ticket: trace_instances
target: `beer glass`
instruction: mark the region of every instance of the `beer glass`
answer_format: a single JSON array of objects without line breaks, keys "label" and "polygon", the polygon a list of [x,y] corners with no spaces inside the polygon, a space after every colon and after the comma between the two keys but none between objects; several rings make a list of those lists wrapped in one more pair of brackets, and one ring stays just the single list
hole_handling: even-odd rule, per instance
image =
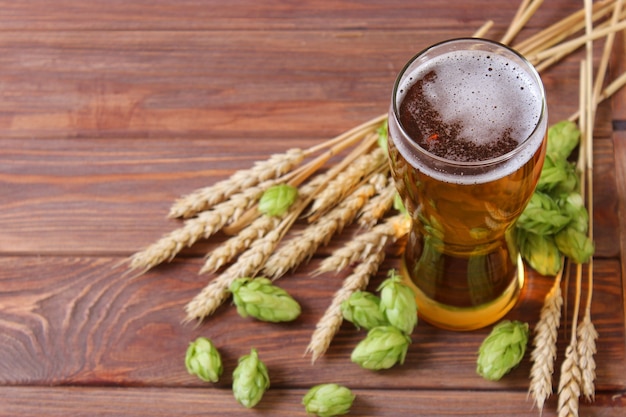
[{"label": "beer glass", "polygon": [[412,225],[403,256],[402,274],[415,291],[420,317],[438,327],[454,330],[472,330],[492,324],[503,317],[518,301],[524,282],[524,267],[515,244],[514,224],[532,196],[541,172],[546,148],[547,113],[545,94],[539,75],[530,63],[515,51],[499,43],[475,38],[451,39],[430,47],[413,57],[398,76],[394,86],[388,121],[389,136],[388,145],[391,170],[399,193],[412,219]]}]

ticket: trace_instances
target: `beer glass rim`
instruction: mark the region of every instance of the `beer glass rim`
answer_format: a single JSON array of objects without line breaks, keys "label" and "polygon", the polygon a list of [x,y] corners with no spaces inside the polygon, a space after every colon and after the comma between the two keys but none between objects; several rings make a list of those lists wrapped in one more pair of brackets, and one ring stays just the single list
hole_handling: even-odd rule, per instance
[{"label": "beer glass rim", "polygon": [[544,86],[540,76],[536,69],[522,54],[510,47],[499,42],[483,38],[465,37],[448,39],[438,42],[423,49],[408,60],[396,78],[393,89],[392,96],[392,108],[397,127],[405,138],[411,138],[400,122],[400,118],[397,98],[401,83],[405,74],[415,61],[430,51],[447,44],[458,43],[469,43],[490,45],[512,54],[517,57],[526,68],[528,75],[532,77],[533,81],[537,86],[541,101],[541,105],[539,117],[532,131],[512,150],[504,154],[497,157],[478,161],[460,161],[448,159],[437,155],[420,146],[416,141],[410,140],[412,148],[429,157],[442,163],[455,166],[471,168],[474,167],[483,167],[504,162],[512,158],[524,149],[524,145],[532,137],[537,134],[538,130],[542,127],[542,123],[547,114],[547,107],[546,96]]}]

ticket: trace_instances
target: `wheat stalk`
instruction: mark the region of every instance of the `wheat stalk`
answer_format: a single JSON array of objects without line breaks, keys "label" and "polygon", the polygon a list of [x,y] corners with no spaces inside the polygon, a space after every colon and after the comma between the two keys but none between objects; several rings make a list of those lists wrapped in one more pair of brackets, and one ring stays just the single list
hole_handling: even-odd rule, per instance
[{"label": "wheat stalk", "polygon": [[375,192],[375,186],[368,182],[357,189],[337,206],[306,228],[301,235],[295,236],[287,242],[269,258],[263,272],[275,280],[311,257],[321,245],[328,243],[334,234],[339,233],[345,226],[353,221],[360,209]]},{"label": "wheat stalk", "polygon": [[563,299],[561,289],[561,279],[563,272],[563,267],[557,276],[551,289],[544,299],[544,303],[540,314],[540,318],[535,328],[535,336],[533,342],[534,347],[531,356],[532,365],[530,375],[531,382],[530,384],[529,393],[532,397],[537,408],[542,412],[545,401],[552,393],[552,377],[554,370],[554,364],[557,354],[557,347],[558,329],[560,325],[561,311],[563,304]]},{"label": "wheat stalk", "polygon": [[333,252],[330,256],[324,259],[316,271],[316,274],[334,271],[338,272],[353,263],[364,260],[373,254],[382,250],[390,238],[396,240],[408,233],[410,221],[405,214],[399,214],[388,218],[382,223],[374,227],[370,230],[355,236],[342,247]]},{"label": "wheat stalk", "polygon": [[311,353],[313,363],[327,351],[334,336],[341,326],[343,319],[341,308],[341,303],[350,297],[350,295],[356,291],[365,289],[369,283],[370,277],[376,274],[385,258],[385,254],[384,249],[370,254],[361,264],[357,265],[352,274],[345,279],[341,287],[335,294],[331,303],[320,320],[318,322],[309,344],[306,349],[305,354]]},{"label": "wheat stalk", "polygon": [[238,234],[229,239],[210,253],[200,271],[201,274],[214,272],[232,260],[238,255],[248,248],[256,240],[263,237],[270,231],[276,228],[280,222],[280,218],[265,215],[261,215],[251,224],[245,228]]},{"label": "wheat stalk", "polygon": [[228,178],[208,187],[198,189],[176,200],[170,209],[169,217],[179,217],[188,218],[202,211],[206,210],[223,201],[227,200],[230,196],[254,186],[266,180],[278,178],[302,162],[305,157],[305,151],[295,148],[289,150],[284,153],[271,155],[267,160],[257,161],[252,168],[237,171]]}]

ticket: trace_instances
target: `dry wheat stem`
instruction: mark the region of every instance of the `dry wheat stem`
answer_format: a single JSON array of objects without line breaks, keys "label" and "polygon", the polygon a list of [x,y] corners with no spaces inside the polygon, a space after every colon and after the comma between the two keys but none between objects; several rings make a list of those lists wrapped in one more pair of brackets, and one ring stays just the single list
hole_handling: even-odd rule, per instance
[{"label": "dry wheat stem", "polygon": [[543,0],[524,0],[519,7],[513,20],[509,26],[507,31],[500,42],[504,44],[510,43],[533,15],[543,2]]},{"label": "dry wheat stem", "polygon": [[531,356],[532,364],[530,374],[530,381],[529,393],[533,399],[534,403],[541,413],[543,409],[545,402],[552,393],[552,378],[554,371],[554,364],[557,354],[557,343],[563,300],[561,289],[561,279],[563,272],[562,267],[555,279],[551,289],[544,299],[544,303],[542,307],[539,320],[534,330],[535,334]]},{"label": "dry wheat stem", "polygon": [[[582,8],[575,12],[525,40],[515,44],[515,49],[525,56],[539,52],[555,45],[572,35],[584,27],[585,10]],[[601,1],[594,4],[594,21],[602,19],[606,14],[610,12],[614,0]]]},{"label": "dry wheat stem", "polygon": [[494,24],[493,20],[488,20],[478,29],[473,33],[472,37],[477,38],[481,38],[485,36],[488,31],[492,28]]},{"label": "dry wheat stem", "polygon": [[306,260],[310,259],[320,246],[328,243],[333,235],[341,232],[345,226],[353,221],[359,211],[376,191],[374,185],[367,182],[346,198],[336,207],[310,225],[299,235],[295,236],[287,242],[270,257],[264,268],[264,273],[273,279],[277,279]]},{"label": "dry wheat stem", "polygon": [[[595,81],[593,91],[593,100],[594,110],[597,107],[604,83],[610,56],[613,48],[615,33],[607,35],[607,36],[603,49],[602,57],[598,69],[598,75]],[[610,24],[612,26],[617,24],[623,5],[623,0],[617,0],[614,6],[613,13]]]},{"label": "dry wheat stem", "polygon": [[329,256],[322,261],[315,274],[319,274],[327,272],[338,272],[350,265],[365,259],[377,252],[381,251],[390,239],[396,240],[407,234],[411,223],[405,214],[399,214],[388,218],[382,223],[375,226],[370,230],[355,236],[342,247],[336,250]]},{"label": "dry wheat stem", "polygon": [[284,153],[272,155],[267,160],[257,161],[252,168],[236,171],[232,176],[213,185],[196,190],[176,201],[170,209],[169,217],[181,217],[188,218],[199,212],[206,210],[227,199],[236,193],[256,185],[261,182],[279,177],[290,170],[304,160],[304,152],[300,149],[291,149]]},{"label": "dry wheat stem", "polygon": [[256,240],[264,236],[270,231],[276,228],[280,222],[280,218],[266,215],[262,215],[255,220],[252,224],[245,228],[238,234],[232,237],[211,252],[206,259],[204,264],[199,273],[202,274],[215,272],[220,268],[228,263],[245,250]]},{"label": "dry wheat stem", "polygon": [[318,323],[305,352],[311,354],[313,363],[326,352],[334,336],[341,326],[343,319],[341,311],[341,303],[345,300],[349,298],[352,293],[359,290],[365,290],[371,277],[377,273],[385,257],[384,249],[373,253],[360,264],[356,266],[352,274],[345,279],[341,287],[335,294],[331,303]]},{"label": "dry wheat stem", "polygon": [[387,156],[382,148],[376,147],[374,150],[359,157],[343,171],[338,174],[335,179],[329,182],[322,192],[318,195],[314,199],[309,217],[310,221],[314,221],[320,216],[337,204],[337,202],[343,200],[349,192],[363,180],[381,167],[385,165]]}]

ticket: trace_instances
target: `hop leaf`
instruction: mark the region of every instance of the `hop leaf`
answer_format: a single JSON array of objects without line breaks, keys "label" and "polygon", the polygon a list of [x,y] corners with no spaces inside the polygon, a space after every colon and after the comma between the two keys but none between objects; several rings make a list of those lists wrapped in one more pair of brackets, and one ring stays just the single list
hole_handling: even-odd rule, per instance
[{"label": "hop leaf", "polygon": [[411,334],[418,321],[416,300],[412,289],[402,282],[402,277],[396,273],[393,269],[389,271],[388,278],[379,286],[380,296],[380,309],[388,323],[407,334]]},{"label": "hop leaf", "polygon": [[548,138],[546,154],[555,159],[559,159],[564,160],[568,158],[571,153],[579,144],[581,133],[576,124],[568,120],[564,120],[553,125],[548,130]]},{"label": "hop leaf", "polygon": [[503,321],[495,326],[487,337],[482,343],[479,349],[478,354],[477,366],[476,370],[479,375],[488,380],[496,381],[500,379],[518,365],[524,356],[528,340],[528,324],[517,321]]},{"label": "hop leaf", "polygon": [[314,414],[320,417],[331,417],[348,413],[356,396],[346,387],[331,383],[333,384],[322,384],[312,387],[303,398],[302,403],[305,407],[306,412],[310,414]]},{"label": "hop leaf", "polygon": [[195,375],[202,380],[208,382],[217,382],[223,371],[223,366],[221,357],[219,352],[210,340],[204,337],[199,337],[193,342],[191,342],[187,349],[185,359],[185,364],[189,374]]},{"label": "hop leaf", "polygon": [[343,301],[341,305],[341,311],[344,318],[352,323],[358,328],[369,329],[387,324],[387,322],[380,308],[380,298],[372,293],[365,291],[355,291],[348,299]]},{"label": "hop leaf", "polygon": [[235,399],[242,405],[247,408],[252,408],[261,400],[265,392],[270,387],[270,381],[266,365],[259,359],[257,350],[253,348],[250,354],[241,357],[233,373],[233,381],[232,388]]},{"label": "hop leaf", "polygon": [[285,213],[296,200],[298,195],[298,188],[286,184],[279,184],[269,188],[264,192],[259,201],[258,210],[262,213],[271,216],[279,216]]},{"label": "hop leaf", "polygon": [[556,202],[548,195],[542,192],[536,191],[531,198],[529,203],[517,221],[517,227],[539,235],[547,235],[557,233],[570,222],[571,217],[561,211]]},{"label": "hop leaf", "polygon": [[382,326],[371,329],[365,338],[356,346],[351,355],[351,361],[366,369],[374,370],[387,369],[398,363],[403,364],[410,344],[411,340],[405,333],[393,326]]},{"label": "hop leaf", "polygon": [[301,308],[298,302],[293,299],[286,291],[272,284],[270,280],[266,278],[238,278],[231,283],[230,290],[233,295],[233,301],[241,317],[245,317],[252,316],[262,321],[273,322],[286,322],[295,320],[301,314]]},{"label": "hop leaf", "polygon": [[557,246],[553,236],[543,236],[527,232],[523,230],[517,230],[517,241],[520,253],[523,258],[534,270],[543,275],[550,276],[556,275],[560,270],[562,263],[562,255]]}]

